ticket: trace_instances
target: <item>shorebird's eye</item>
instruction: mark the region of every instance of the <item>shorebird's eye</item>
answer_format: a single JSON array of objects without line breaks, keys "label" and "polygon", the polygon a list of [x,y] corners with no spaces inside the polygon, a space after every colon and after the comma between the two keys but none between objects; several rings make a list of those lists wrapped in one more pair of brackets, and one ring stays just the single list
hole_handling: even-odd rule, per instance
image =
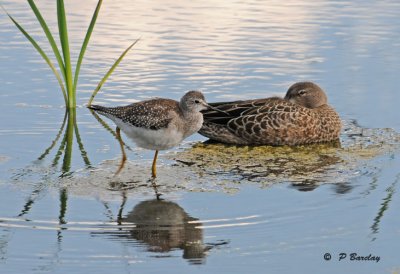
[{"label": "shorebird's eye", "polygon": [[298,93],[299,96],[303,96],[308,92],[305,90],[300,90]]},{"label": "shorebird's eye", "polygon": [[200,104],[200,100],[195,100],[193,101],[197,104]]}]

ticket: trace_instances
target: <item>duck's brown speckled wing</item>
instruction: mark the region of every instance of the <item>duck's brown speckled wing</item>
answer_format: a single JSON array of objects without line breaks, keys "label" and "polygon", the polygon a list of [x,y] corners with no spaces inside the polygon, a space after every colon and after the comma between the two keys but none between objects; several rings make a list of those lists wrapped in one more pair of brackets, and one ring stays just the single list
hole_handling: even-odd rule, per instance
[{"label": "duck's brown speckled wing", "polygon": [[316,109],[311,109],[303,107],[280,98],[268,98],[259,100],[239,102],[226,106],[222,104],[215,106],[227,112],[227,114],[217,114],[209,112],[205,115],[205,119],[202,129],[198,132],[211,139],[226,143],[237,144],[268,145],[291,145],[304,144],[329,141],[337,139],[340,132],[340,119],[334,110],[327,105]]},{"label": "duck's brown speckled wing", "polygon": [[231,131],[237,136],[245,140],[252,144],[263,144],[280,145],[287,144],[291,145],[308,143],[310,139],[314,139],[320,127],[320,122],[313,112],[308,109],[303,107],[278,98],[273,98],[264,102],[263,106],[256,108],[250,109],[240,116],[229,121],[226,126]]},{"label": "duck's brown speckled wing", "polygon": [[217,108],[224,112],[220,112],[210,109],[202,111],[203,115],[205,121],[223,125],[225,125],[232,119],[243,115],[248,112],[263,106],[268,99],[257,99],[255,100],[239,101],[210,103],[210,105]]},{"label": "duck's brown speckled wing", "polygon": [[167,99],[151,99],[153,100],[144,101],[125,106],[117,107],[105,107],[94,105],[93,104],[90,108],[108,117],[113,120],[116,118],[121,120],[125,123],[127,123],[137,127],[155,130],[168,127],[168,125],[172,119],[171,112],[174,111],[180,114],[179,103],[173,100]]}]

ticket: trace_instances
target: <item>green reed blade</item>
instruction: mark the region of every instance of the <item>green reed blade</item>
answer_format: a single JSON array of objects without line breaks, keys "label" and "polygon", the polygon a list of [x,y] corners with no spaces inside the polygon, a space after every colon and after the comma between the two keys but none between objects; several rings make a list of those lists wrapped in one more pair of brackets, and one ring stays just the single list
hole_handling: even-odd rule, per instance
[{"label": "green reed blade", "polygon": [[57,143],[62,134],[66,123],[66,119],[68,115],[68,113],[66,109],[64,116],[62,124],[55,138],[52,142],[50,146],[47,148],[45,150],[38,158],[37,161],[39,161],[43,160],[47,156]]},{"label": "green reed blade", "polygon": [[38,21],[42,27],[43,30],[52,48],[60,68],[61,74],[62,74],[65,81],[66,81],[66,77],[65,72],[64,63],[60,54],[59,50],[55,41],[45,21],[33,0],[27,0]]},{"label": "green reed blade", "polygon": [[[117,134],[116,134],[115,130],[112,129],[97,113],[92,110],[90,110],[91,113],[100,124],[109,132],[114,136],[114,138],[118,140]],[[123,142],[125,148],[131,151],[133,150],[127,145],[127,144]]]},{"label": "green reed blade", "polygon": [[40,192],[44,189],[43,188],[41,189],[34,189],[31,195],[26,201],[21,212],[16,216],[21,217],[22,217],[28,213],[34,204],[36,200],[37,196],[39,196]]},{"label": "green reed blade", "polygon": [[76,141],[77,141],[82,158],[87,168],[91,168],[92,167],[87,153],[85,149],[81,138],[80,135],[77,121],[76,120],[76,115],[74,115],[74,126]]},{"label": "green reed blade", "polygon": [[37,43],[22,27],[10,14],[5,11],[6,13],[16,26],[22,33],[31,43],[34,47],[39,53],[46,62],[53,72],[57,79],[62,91],[65,103],[67,106],[68,100],[65,88],[60,75],[59,74],[51,61],[45,53]]},{"label": "green reed blade", "polygon": [[60,225],[65,224],[67,224],[65,217],[67,212],[68,204],[68,192],[66,188],[64,187],[65,188],[61,188],[59,192],[60,204],[60,208],[59,215],[58,220],[59,218],[59,223]]},{"label": "green reed blade", "polygon": [[68,108],[72,108],[76,107],[76,102],[75,93],[73,89],[72,78],[72,72],[70,56],[69,45],[66,16],[64,5],[64,0],[57,0],[57,5],[58,23],[60,39],[61,44],[64,58],[65,70],[66,80],[66,84],[68,95]]},{"label": "green reed blade", "polygon": [[65,131],[62,139],[60,145],[52,162],[52,166],[55,167],[58,165],[59,160],[61,157],[65,149],[67,141],[67,135]]},{"label": "green reed blade", "polygon": [[76,113],[76,108],[72,108],[68,110],[67,126],[65,132],[65,138],[66,143],[64,149],[64,155],[62,167],[62,177],[68,175],[71,169],[72,157],[73,148],[74,132],[74,128],[75,130],[74,124]]},{"label": "green reed blade", "polygon": [[105,82],[115,69],[122,60],[127,53],[139,40],[138,38],[137,40],[128,47],[115,62],[111,68],[108,71],[99,83],[95,90],[93,92],[89,100],[88,105],[90,106],[94,98]]},{"label": "green reed blade", "polygon": [[88,44],[95,25],[100,9],[103,0],[99,0],[96,8],[94,12],[89,26],[87,30],[85,38],[83,43],[81,49],[77,62],[75,69],[75,73],[73,86],[73,90],[76,91],[76,89],[78,81],[80,69],[83,58]]}]

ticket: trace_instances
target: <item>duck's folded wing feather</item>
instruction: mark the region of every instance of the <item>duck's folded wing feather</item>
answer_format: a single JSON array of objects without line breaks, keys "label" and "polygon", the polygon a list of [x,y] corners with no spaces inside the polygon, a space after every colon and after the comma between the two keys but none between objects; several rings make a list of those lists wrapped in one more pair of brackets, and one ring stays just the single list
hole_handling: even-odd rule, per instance
[{"label": "duck's folded wing feather", "polygon": [[255,143],[259,142],[264,143],[278,144],[281,142],[286,142],[290,139],[301,141],[299,137],[309,135],[308,131],[314,128],[318,122],[315,116],[309,109],[286,102],[280,102],[273,104],[271,103],[259,108],[249,111],[243,115],[234,119],[231,119],[227,124],[228,129],[235,133],[239,137],[250,140]]},{"label": "duck's folded wing feather", "polygon": [[241,116],[245,114],[261,107],[267,102],[270,98],[268,99],[260,99],[243,101],[225,102],[210,103],[210,105],[221,110],[221,112],[215,111],[217,110],[210,109],[203,111],[203,116],[205,121],[223,125],[226,125],[230,120]]}]

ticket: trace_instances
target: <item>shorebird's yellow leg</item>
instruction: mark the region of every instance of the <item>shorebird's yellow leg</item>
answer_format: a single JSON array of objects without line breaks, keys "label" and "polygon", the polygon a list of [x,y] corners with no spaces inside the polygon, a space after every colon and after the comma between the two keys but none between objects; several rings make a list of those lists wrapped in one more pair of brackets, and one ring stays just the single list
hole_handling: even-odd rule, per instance
[{"label": "shorebird's yellow leg", "polygon": [[156,176],[156,163],[158,154],[158,150],[156,150],[155,153],[152,166],[152,177],[155,178]]},{"label": "shorebird's yellow leg", "polygon": [[123,168],[125,163],[127,159],[127,157],[124,148],[124,144],[122,140],[120,132],[120,128],[118,127],[116,127],[116,132],[117,138],[119,142],[122,154],[122,157],[121,162],[117,171],[115,174],[116,175],[118,175]]}]

